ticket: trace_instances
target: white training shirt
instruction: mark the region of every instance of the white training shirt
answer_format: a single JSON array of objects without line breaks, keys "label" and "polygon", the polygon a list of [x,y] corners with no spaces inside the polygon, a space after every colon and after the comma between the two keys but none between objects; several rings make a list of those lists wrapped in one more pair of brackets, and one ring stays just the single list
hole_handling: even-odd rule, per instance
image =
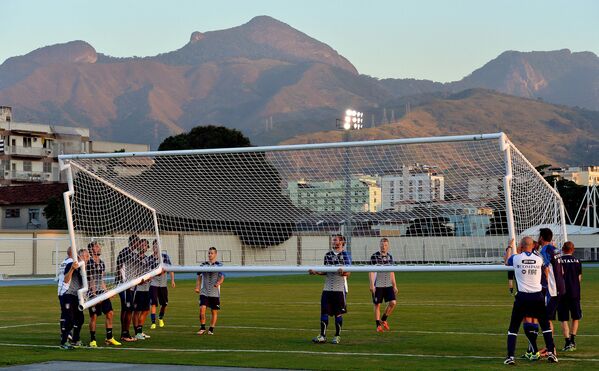
[{"label": "white training shirt", "polygon": [[541,292],[542,288],[541,283],[543,260],[541,256],[531,252],[524,252],[511,256],[508,260],[507,265],[514,267],[515,276],[517,283],[519,292],[530,293],[534,293]]},{"label": "white training shirt", "polygon": [[61,263],[59,267],[58,286],[58,296],[59,296],[63,295],[68,289],[71,282],[67,283],[64,282],[65,274],[65,269],[67,265],[73,262],[73,258],[67,257]]}]

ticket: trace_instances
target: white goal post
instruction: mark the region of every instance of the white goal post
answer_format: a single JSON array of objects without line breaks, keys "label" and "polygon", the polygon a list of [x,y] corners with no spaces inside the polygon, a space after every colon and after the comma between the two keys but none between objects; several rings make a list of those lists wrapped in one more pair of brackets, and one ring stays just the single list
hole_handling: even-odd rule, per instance
[{"label": "white goal post", "polygon": [[[108,292],[90,298],[87,282],[80,293],[81,305],[87,307],[152,277],[163,270],[162,262],[148,265],[148,257],[168,253],[172,262],[163,269],[178,272],[216,271],[231,272],[305,272],[310,269],[326,272],[336,271],[339,267],[323,265],[323,256],[330,248],[330,236],[338,234],[344,237],[351,264],[342,268],[347,271],[508,270],[501,260],[509,239],[526,235],[540,226],[553,229],[556,245],[567,240],[562,199],[503,133],[317,144],[153,152],[60,155],[61,169],[66,170],[69,190],[64,196],[73,251],[84,248],[93,240],[102,246]],[[380,239],[386,239],[395,262],[391,265],[370,265],[371,255],[378,250]],[[202,267],[210,247],[217,248],[222,267]],[[139,248],[141,240],[147,240],[149,248]]]}]

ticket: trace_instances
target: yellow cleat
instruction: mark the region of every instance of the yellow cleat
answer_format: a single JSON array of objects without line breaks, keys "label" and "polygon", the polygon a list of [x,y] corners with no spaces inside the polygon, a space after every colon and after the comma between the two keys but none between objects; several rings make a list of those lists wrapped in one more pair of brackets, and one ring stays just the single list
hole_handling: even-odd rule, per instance
[{"label": "yellow cleat", "polygon": [[161,319],[159,319],[159,327],[161,327],[161,328],[165,326],[164,321]]},{"label": "yellow cleat", "polygon": [[120,346],[122,344],[115,339],[113,338],[110,339],[106,339],[105,342],[106,345]]},{"label": "yellow cleat", "polygon": [[97,348],[97,342],[94,340],[89,343],[89,347],[93,348]]},{"label": "yellow cleat", "polygon": [[156,329],[156,324],[154,323],[152,323],[150,327],[150,329]]}]

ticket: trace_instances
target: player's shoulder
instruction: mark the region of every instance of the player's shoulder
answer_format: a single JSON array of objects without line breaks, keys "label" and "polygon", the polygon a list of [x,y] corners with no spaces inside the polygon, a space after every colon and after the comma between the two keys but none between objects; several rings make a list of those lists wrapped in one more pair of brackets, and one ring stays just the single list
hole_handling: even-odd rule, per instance
[{"label": "player's shoulder", "polygon": [[380,257],[381,255],[380,251],[377,251],[371,255],[371,259]]}]

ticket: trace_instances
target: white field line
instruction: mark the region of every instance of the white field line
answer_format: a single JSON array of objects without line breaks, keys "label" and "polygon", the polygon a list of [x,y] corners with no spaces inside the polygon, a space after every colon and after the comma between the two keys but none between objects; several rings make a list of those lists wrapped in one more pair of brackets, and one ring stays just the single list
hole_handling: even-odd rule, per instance
[{"label": "white field line", "polygon": [[55,323],[38,323],[22,324],[16,325],[0,326],[0,329],[6,329],[22,327],[41,326],[47,325],[51,325],[56,326],[60,324],[57,322]]},{"label": "white field line", "polygon": [[[140,348],[118,347],[102,347],[100,348],[82,348],[91,351],[137,351],[160,352],[167,352],[171,353],[175,352],[186,353],[238,353],[269,354],[290,354],[313,355],[342,356],[384,357],[400,357],[423,358],[427,358],[470,359],[503,359],[503,357],[493,356],[456,355],[424,354],[394,353],[339,352],[319,351],[306,351],[259,349],[188,349],[166,348]],[[0,343],[0,346],[37,348],[58,349],[57,345],[19,344],[9,343]],[[561,358],[560,361],[591,362],[599,362],[599,359],[589,358]]]},{"label": "white field line", "polygon": [[[399,334],[404,333],[443,335],[457,335],[502,336],[506,336],[506,333],[465,332],[455,331],[435,331],[413,330],[405,330],[391,330],[390,333],[395,333]],[[309,332],[318,331],[313,328],[294,328],[276,327],[254,326],[237,326],[219,325],[218,328],[231,329],[246,329],[253,330],[276,331],[285,331],[289,332],[296,331]],[[35,326],[50,325],[55,326],[59,323],[33,323],[31,324],[25,324],[0,327],[0,329],[19,327]],[[197,325],[175,325],[169,324],[167,327],[196,329]],[[350,329],[344,328],[343,332],[373,332],[369,329]],[[599,334],[580,334],[576,337],[599,337]],[[163,332],[171,332],[165,329],[161,329],[156,333]],[[98,323],[98,327],[102,327],[102,323]]]}]

